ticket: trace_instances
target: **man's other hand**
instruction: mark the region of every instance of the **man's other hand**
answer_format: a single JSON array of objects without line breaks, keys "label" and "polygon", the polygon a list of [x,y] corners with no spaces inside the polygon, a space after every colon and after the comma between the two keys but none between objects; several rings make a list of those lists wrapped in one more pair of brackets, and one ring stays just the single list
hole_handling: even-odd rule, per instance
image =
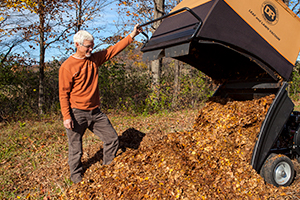
[{"label": "man's other hand", "polygon": [[65,119],[63,123],[65,128],[68,129],[72,130],[74,127],[74,125],[72,119],[67,119],[66,121]]}]

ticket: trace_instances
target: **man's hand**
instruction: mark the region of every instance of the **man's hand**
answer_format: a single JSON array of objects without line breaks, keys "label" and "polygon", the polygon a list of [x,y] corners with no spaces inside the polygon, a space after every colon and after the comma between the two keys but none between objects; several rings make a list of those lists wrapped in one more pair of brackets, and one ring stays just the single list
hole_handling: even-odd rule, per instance
[{"label": "man's hand", "polygon": [[68,129],[72,130],[74,128],[74,124],[72,120],[73,119],[67,119],[66,121],[65,119],[63,123],[65,128]]},{"label": "man's hand", "polygon": [[136,24],[133,31],[131,32],[133,33],[130,33],[131,38],[134,39],[134,37],[138,35],[139,33],[143,32],[143,29],[138,25],[140,24]]}]

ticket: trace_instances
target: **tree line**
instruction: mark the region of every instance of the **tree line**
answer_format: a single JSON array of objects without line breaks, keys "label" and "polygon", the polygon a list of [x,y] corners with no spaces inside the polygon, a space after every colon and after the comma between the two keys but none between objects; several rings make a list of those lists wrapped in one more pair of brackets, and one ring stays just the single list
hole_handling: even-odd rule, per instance
[{"label": "tree line", "polygon": [[[32,114],[45,114],[59,110],[58,93],[58,68],[66,56],[74,52],[71,36],[81,29],[89,30],[93,34],[110,29],[103,25],[94,26],[93,23],[101,21],[106,12],[111,6],[116,5],[119,13],[119,18],[114,21],[114,25],[119,31],[111,37],[96,35],[96,50],[100,50],[103,44],[113,44],[125,36],[135,23],[142,23],[161,16],[170,11],[180,0],[165,1],[161,0],[55,0],[23,0],[19,1],[5,0],[0,3],[0,99],[1,107],[0,114],[2,118]],[[173,109],[191,105],[195,105],[208,97],[216,86],[212,84],[210,79],[200,72],[175,60],[162,59],[146,63],[142,62],[140,52],[136,51],[142,43],[136,42],[126,49],[126,51],[113,60],[101,67],[100,79],[101,96],[103,109],[117,108],[140,113],[153,111],[161,109]],[[299,65],[297,65],[293,73],[293,80],[290,86],[290,92],[296,99],[298,90],[298,73]],[[294,1],[282,0],[299,16],[299,7],[300,1]],[[51,62],[44,59],[49,50],[54,50],[61,53],[61,57],[54,58]],[[151,33],[160,25],[155,22],[151,27],[147,27],[144,31]],[[130,60],[124,53],[131,54]]]}]

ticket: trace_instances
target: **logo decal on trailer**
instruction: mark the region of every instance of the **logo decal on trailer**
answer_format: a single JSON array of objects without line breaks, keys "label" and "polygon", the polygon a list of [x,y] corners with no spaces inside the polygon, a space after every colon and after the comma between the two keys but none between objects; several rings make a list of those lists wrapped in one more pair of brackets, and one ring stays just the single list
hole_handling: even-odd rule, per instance
[{"label": "logo decal on trailer", "polygon": [[277,24],[279,17],[278,10],[274,4],[268,1],[265,1],[262,5],[262,13],[263,17],[266,21],[268,23],[272,25],[273,25]]}]

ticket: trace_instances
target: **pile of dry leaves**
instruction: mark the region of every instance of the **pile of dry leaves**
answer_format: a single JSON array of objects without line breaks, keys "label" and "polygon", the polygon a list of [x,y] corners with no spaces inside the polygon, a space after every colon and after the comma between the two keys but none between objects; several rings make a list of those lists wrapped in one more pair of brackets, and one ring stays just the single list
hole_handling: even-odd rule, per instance
[{"label": "pile of dry leaves", "polygon": [[212,98],[199,113],[191,132],[177,132],[163,135],[159,133],[155,135],[145,135],[133,129],[127,131],[126,140],[121,139],[124,152],[116,158],[110,166],[102,166],[100,162],[94,163],[86,170],[83,181],[78,184],[73,184],[66,194],[69,199],[249,199],[288,199],[286,188],[277,188],[264,182],[260,175],[255,171],[249,163],[259,130],[274,96],[274,95],[250,101],[235,101],[227,99]]}]

